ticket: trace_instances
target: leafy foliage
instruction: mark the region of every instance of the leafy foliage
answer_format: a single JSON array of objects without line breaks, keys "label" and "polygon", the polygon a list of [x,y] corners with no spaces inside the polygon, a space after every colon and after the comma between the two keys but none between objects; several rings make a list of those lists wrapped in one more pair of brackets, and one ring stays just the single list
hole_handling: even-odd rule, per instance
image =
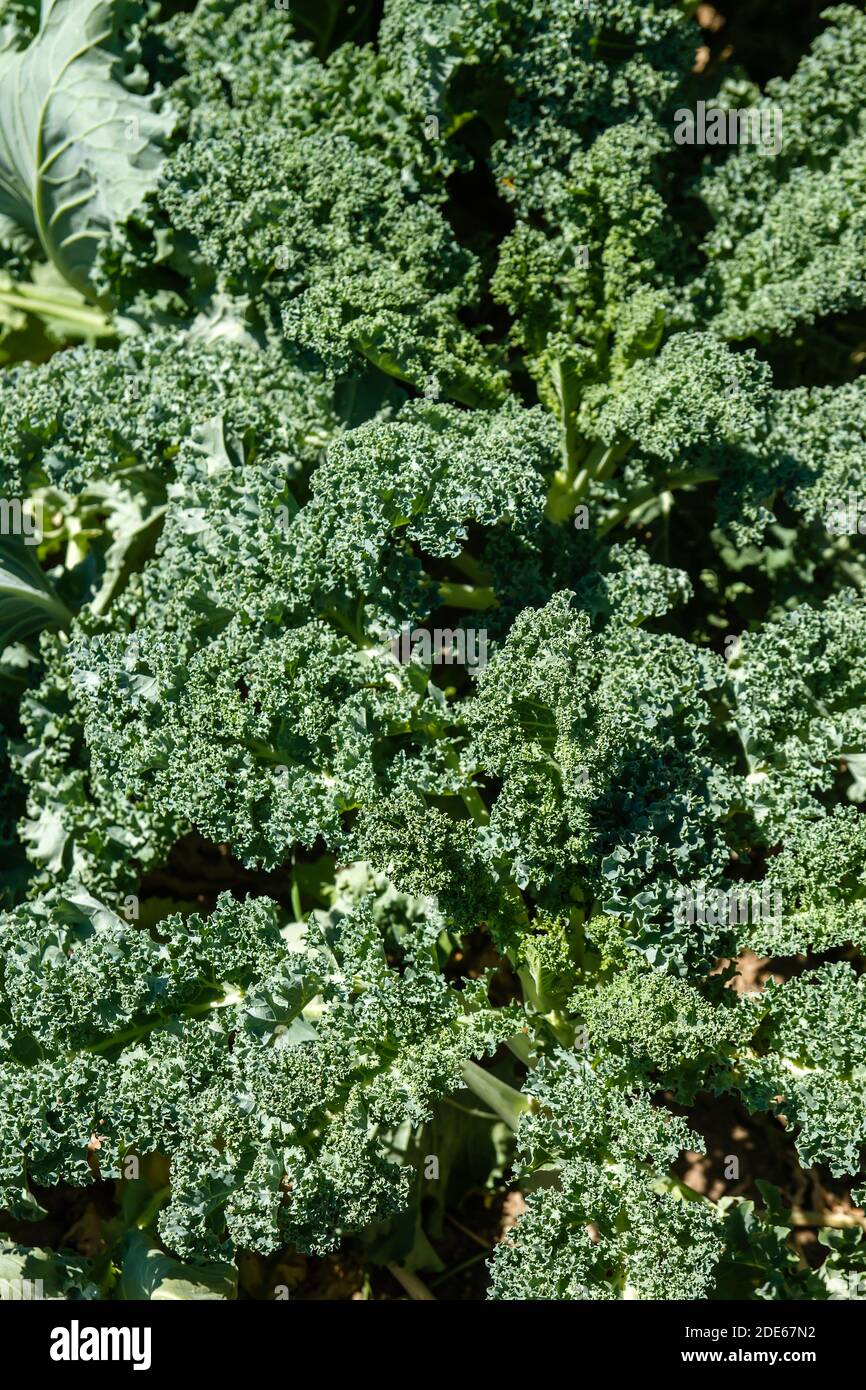
[{"label": "leafy foliage", "polygon": [[[693,71],[700,32],[688,6],[619,0],[386,0],[385,6],[206,0],[182,9],[100,0],[0,4],[0,1025],[0,1275],[7,1281],[42,1278],[51,1299],[272,1297],[303,1257],[350,1251],[369,1268],[452,1281],[447,1241],[476,1193],[496,1212],[509,1188],[526,1199],[522,1215],[490,1233],[489,1292],[496,1300],[856,1297],[865,1261],[857,1191],[866,1145],[864,918],[866,699],[862,96],[866,20],[850,5],[827,10],[813,47],[762,87],[721,57]],[[678,145],[676,114],[697,103],[780,117],[782,148]],[[97,1251],[53,1248],[47,1205],[96,1182],[104,1199]],[[715,1122],[745,1172],[714,1174]],[[790,1236],[815,1232],[808,1266]],[[738,1149],[742,1124],[767,1142]]]}]

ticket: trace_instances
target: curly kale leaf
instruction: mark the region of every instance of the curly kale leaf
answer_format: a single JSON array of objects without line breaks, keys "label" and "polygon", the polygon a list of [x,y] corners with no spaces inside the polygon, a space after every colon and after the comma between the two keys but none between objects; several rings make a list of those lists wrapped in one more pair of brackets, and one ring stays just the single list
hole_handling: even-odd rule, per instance
[{"label": "curly kale leaf", "polygon": [[729,339],[789,337],[800,324],[862,307],[866,293],[861,252],[864,230],[862,200],[857,196],[865,175],[861,117],[866,17],[851,5],[837,5],[822,15],[829,23],[789,81],[770,81],[762,103],[780,123],[781,149],[772,154],[763,147],[745,144],[703,177],[699,191],[716,224],[703,246],[709,265],[703,283],[715,327]]},{"label": "curly kale leaf", "polygon": [[767,920],[758,919],[742,937],[742,945],[761,955],[780,956],[823,951],[851,942],[859,946],[866,926],[864,878],[866,874],[866,820],[856,807],[836,805],[831,815],[793,825],[779,854],[769,861],[766,884],[775,901],[777,894],[782,913]]},{"label": "curly kale leaf", "polygon": [[97,1152],[102,1176],[118,1176],[125,1153],[160,1150],[171,1158],[172,1194],[158,1221],[161,1238],[180,1257],[221,1258],[235,1245],[267,1252],[290,1242],[312,1252],[334,1248],[341,1234],[398,1211],[407,1198],[409,1170],[395,1167],[387,1155],[386,1133],[408,1120],[417,1125],[430,1117],[432,1100],[460,1086],[464,1063],[493,1049],[516,1026],[511,1010],[489,1010],[483,982],[459,992],[440,975],[429,948],[441,930],[440,920],[417,918],[402,947],[400,970],[388,963],[369,897],[309,923],[300,934],[281,931],[275,905],[260,899],[240,904],[225,894],[210,917],[164,917],[154,933],[122,920],[80,889],[53,894],[0,919],[4,959],[2,991],[3,1118],[0,1142],[3,1206],[18,1211],[27,1205],[27,1183],[89,1182],[88,1153]]},{"label": "curly kale leaf", "polygon": [[[742,794],[769,844],[802,821],[821,813],[821,797],[832,789],[846,755],[859,755],[864,741],[864,641],[863,602],[849,590],[831,598],[819,609],[804,604],[765,625],[762,629],[742,634],[729,665],[733,702],[733,726],[741,742],[747,768]],[[852,798],[862,797],[858,780],[851,789]]]},{"label": "curly kale leaf", "polygon": [[[247,3],[228,16],[220,4],[207,4],[165,26],[169,70],[179,67],[168,94],[183,114],[178,137],[150,206],[117,235],[100,262],[104,285],[136,316],[165,312],[184,318],[217,296],[228,296],[246,321],[275,340],[306,352],[333,374],[356,373],[368,364],[421,389],[478,405],[500,400],[506,382],[496,355],[469,321],[478,317],[481,282],[479,260],[458,242],[442,210],[455,160],[446,150],[450,119],[445,110],[425,111],[422,72],[443,41],[449,70],[459,65],[461,44],[471,58],[471,29],[465,24],[440,35],[441,17],[429,6],[430,29],[395,22],[378,48],[343,45],[323,64],[287,32],[286,16]],[[179,276],[185,281],[186,303],[175,302]],[[424,136],[429,118],[435,123],[436,139]]]},{"label": "curly kale leaf", "polygon": [[790,979],[780,986],[769,986],[753,1007],[763,1018],[753,1052],[742,1061],[733,1078],[749,1107],[781,1113],[795,1129],[797,1149],[804,1165],[827,1163],[834,1175],[859,1174],[866,1137],[866,1073],[862,1060],[862,1042],[866,1020],[866,994],[863,979],[843,960]]},{"label": "curly kale leaf", "polygon": [[527,1210],[508,1237],[498,1245],[492,1263],[492,1296],[497,1299],[694,1299],[707,1295],[722,1248],[721,1225],[710,1204],[675,1193],[666,1181],[667,1170],[684,1148],[699,1148],[699,1139],[667,1111],[654,1107],[646,1096],[617,1089],[605,1076],[594,1072],[572,1054],[541,1063],[526,1084],[534,1108],[520,1120],[517,1137],[521,1172],[528,1185]]}]

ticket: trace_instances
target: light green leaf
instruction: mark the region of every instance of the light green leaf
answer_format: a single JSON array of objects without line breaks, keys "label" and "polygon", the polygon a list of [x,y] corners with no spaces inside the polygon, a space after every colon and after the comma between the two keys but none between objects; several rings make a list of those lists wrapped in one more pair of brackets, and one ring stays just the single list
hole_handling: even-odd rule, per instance
[{"label": "light green leaf", "polygon": [[112,35],[114,5],[108,0],[44,0],[39,33],[25,50],[5,49],[0,55],[0,212],[40,240],[46,254],[72,286],[93,296],[92,272],[98,248],[113,226],[126,220],[155,185],[160,159],[157,141],[171,129],[171,117],[155,112],[151,99],[127,92],[116,71],[116,59],[101,47]]},{"label": "light green leaf", "polygon": [[33,552],[18,536],[1,536],[0,541],[0,649],[46,627],[64,627],[72,620],[72,615],[55,591],[50,581],[40,568]]},{"label": "light green leaf", "polygon": [[237,1291],[237,1272],[233,1265],[219,1263],[196,1265],[183,1264],[152,1245],[142,1232],[132,1232],[128,1239],[117,1297],[123,1300],[190,1301],[235,1299]]},{"label": "light green leaf", "polygon": [[78,1299],[94,1299],[99,1297],[99,1288],[88,1276],[90,1262],[83,1258],[37,1247],[27,1248],[4,1239],[0,1243],[0,1301],[24,1301]]}]

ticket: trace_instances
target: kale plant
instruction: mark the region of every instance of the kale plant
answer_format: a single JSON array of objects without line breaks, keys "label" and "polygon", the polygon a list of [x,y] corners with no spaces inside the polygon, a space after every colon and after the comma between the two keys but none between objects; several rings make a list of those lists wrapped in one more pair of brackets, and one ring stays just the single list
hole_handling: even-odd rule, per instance
[{"label": "kale plant", "polygon": [[[355,1286],[505,1300],[810,1299],[866,1296],[861,1178],[866,1157],[866,392],[865,14],[849,4],[829,8],[782,73],[765,78],[703,42],[692,4],[650,0],[398,0],[356,5],[203,0],[187,8],[114,0],[4,0],[0,13],[0,1203],[2,1279],[43,1276],[52,1298],[274,1298],[339,1251],[359,1270]],[[85,1250],[57,1233],[49,1213],[90,1191],[100,1194],[100,1240]],[[454,1233],[476,1222],[489,1259],[467,1275]]]}]

